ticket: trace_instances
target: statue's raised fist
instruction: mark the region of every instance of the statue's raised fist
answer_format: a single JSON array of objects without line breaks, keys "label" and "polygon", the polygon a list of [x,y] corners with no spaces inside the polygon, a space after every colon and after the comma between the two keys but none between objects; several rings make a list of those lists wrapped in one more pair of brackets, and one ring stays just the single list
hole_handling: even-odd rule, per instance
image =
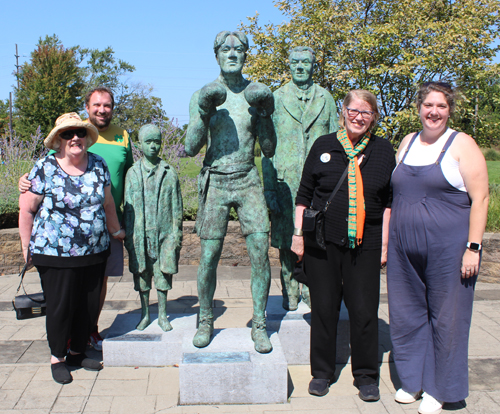
[{"label": "statue's raised fist", "polygon": [[251,106],[256,108],[259,115],[267,116],[271,115],[274,111],[274,98],[272,93],[270,89],[265,85],[261,83],[253,82],[245,89],[244,94],[245,98],[249,104]]},{"label": "statue's raised fist", "polygon": [[211,82],[204,86],[200,91],[198,101],[199,108],[202,115],[207,115],[215,111],[217,106],[221,105],[225,102],[227,93],[225,88],[221,84],[217,82]]}]

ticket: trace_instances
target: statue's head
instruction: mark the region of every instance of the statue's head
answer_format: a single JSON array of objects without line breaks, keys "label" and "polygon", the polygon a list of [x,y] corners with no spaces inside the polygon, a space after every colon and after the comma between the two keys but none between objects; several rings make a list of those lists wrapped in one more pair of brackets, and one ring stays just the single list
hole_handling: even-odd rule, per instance
[{"label": "statue's head", "polygon": [[313,71],[313,66],[315,62],[315,55],[314,51],[309,47],[303,46],[299,46],[292,49],[289,54],[290,69],[291,71],[293,82],[298,85],[302,85],[307,83],[311,83]]},{"label": "statue's head", "polygon": [[237,32],[223,31],[218,33],[214,42],[214,50],[217,61],[223,73],[241,73],[244,64],[246,59],[246,53],[248,49],[248,38],[243,32]]},{"label": "statue's head", "polygon": [[157,160],[161,148],[161,144],[162,138],[160,129],[156,126],[152,124],[145,124],[139,131],[139,139],[140,147],[143,153],[147,160],[153,163]]}]

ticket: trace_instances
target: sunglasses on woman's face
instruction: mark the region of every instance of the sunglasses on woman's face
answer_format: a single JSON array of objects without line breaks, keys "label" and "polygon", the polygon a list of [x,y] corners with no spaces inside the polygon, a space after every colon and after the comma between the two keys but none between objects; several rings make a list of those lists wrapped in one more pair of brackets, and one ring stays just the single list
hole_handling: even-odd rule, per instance
[{"label": "sunglasses on woman's face", "polygon": [[68,130],[64,131],[59,134],[60,138],[64,140],[68,140],[72,139],[75,135],[79,138],[83,138],[87,136],[87,132],[85,128],[78,128],[80,129],[76,129]]}]

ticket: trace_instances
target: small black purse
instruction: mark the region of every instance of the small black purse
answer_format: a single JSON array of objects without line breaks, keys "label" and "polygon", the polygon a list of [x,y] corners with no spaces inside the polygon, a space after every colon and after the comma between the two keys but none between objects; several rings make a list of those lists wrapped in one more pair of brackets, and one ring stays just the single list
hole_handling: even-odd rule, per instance
[{"label": "small black purse", "polygon": [[312,207],[306,208],[303,212],[303,219],[302,228],[304,240],[304,245],[322,250],[326,250],[325,235],[325,214],[335,195],[338,191],[348,173],[348,166],[347,166],[325,205],[323,209],[319,211]]},{"label": "small black purse", "polygon": [[46,315],[46,304],[44,294],[43,292],[32,294],[27,294],[24,288],[23,279],[26,272],[29,268],[28,263],[26,263],[20,273],[21,280],[16,292],[17,295],[22,285],[25,294],[16,296],[15,297],[12,304],[16,313],[16,319],[20,320],[33,318]]}]

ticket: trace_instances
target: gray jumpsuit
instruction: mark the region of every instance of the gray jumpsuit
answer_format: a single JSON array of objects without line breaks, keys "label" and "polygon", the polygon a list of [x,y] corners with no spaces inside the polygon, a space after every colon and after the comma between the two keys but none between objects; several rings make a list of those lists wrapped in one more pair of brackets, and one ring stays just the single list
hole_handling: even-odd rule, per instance
[{"label": "gray jumpsuit", "polygon": [[403,163],[417,135],[412,138],[401,161],[392,176],[393,199],[390,225],[387,276],[391,337],[393,345],[393,355],[403,390],[410,392],[425,391],[436,399],[451,402],[463,400],[468,394],[468,342],[475,283],[477,278],[462,279],[460,271],[462,259],[468,239],[470,200],[466,192],[458,190],[447,181],[439,164],[457,134],[455,131],[449,138],[436,162],[425,166],[411,166]]}]

